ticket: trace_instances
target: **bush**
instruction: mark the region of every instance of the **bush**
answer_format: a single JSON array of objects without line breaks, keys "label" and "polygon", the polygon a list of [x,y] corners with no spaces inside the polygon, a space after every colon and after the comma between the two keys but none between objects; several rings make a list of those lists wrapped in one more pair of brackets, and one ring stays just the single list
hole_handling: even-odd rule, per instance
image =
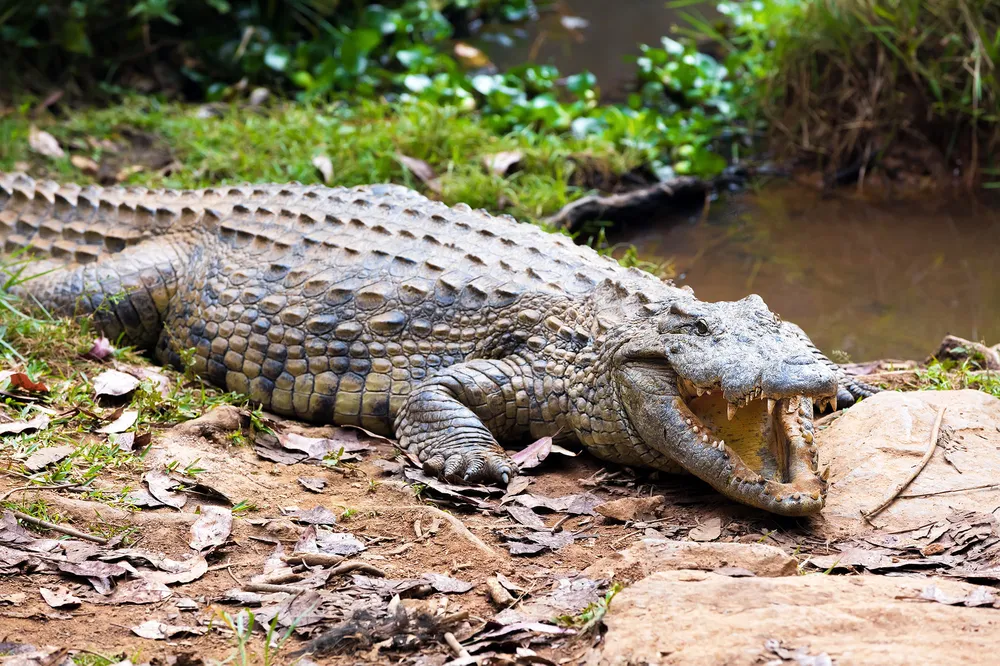
[{"label": "bush", "polygon": [[38,3],[14,2],[9,10],[0,13],[0,57],[8,65],[0,75],[9,87],[34,87],[39,90],[58,86],[81,92],[116,92],[115,84],[161,89],[179,89],[189,97],[220,95],[226,85],[244,78],[255,84],[292,87],[319,95],[337,89],[371,95],[386,78],[385,71],[400,72],[418,65],[438,72],[455,64],[438,60],[434,48],[476,18],[517,20],[536,11],[531,0],[387,0],[383,5],[353,0],[138,0],[64,0]]},{"label": "bush", "polygon": [[811,157],[814,164],[831,172],[853,165],[863,165],[901,146],[936,149],[948,167],[960,166],[971,183],[977,176],[1000,174],[991,160],[1000,138],[1000,3],[990,0],[761,0],[753,2],[723,2],[718,6],[730,20],[719,29],[693,18],[696,34],[713,38],[728,49],[731,69],[757,85],[740,102],[746,109],[756,106],[770,129],[772,145],[787,155]]}]

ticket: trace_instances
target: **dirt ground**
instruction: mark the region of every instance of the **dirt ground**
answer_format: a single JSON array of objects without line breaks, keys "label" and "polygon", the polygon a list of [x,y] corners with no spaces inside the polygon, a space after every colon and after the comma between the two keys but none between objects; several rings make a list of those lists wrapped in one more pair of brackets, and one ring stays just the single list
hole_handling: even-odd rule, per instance
[{"label": "dirt ground", "polygon": [[[696,527],[708,525],[707,538],[720,539],[720,519],[724,517],[726,540],[779,543],[810,552],[824,544],[810,541],[807,520],[788,520],[728,503],[698,481],[606,468],[593,457],[552,455],[523,478],[530,483],[520,495],[547,499],[579,495],[579,506],[569,511],[533,510],[515,502],[503,503],[502,494],[467,494],[480,508],[425,488],[419,497],[395,468],[402,466],[390,443],[371,439],[361,461],[329,469],[313,463],[283,464],[262,460],[251,446],[228,445],[223,436],[203,437],[191,423],[158,432],[146,457],[145,472],[168,460],[179,460],[179,470],[197,460],[199,482],[235,500],[250,497],[257,509],[233,519],[231,534],[219,545],[205,550],[209,570],[194,581],[170,586],[170,596],[149,604],[105,603],[85,577],[68,575],[41,562],[0,580],[0,617],[4,618],[1,641],[67,648],[142,661],[186,653],[222,659],[234,653],[237,644],[232,632],[221,626],[219,613],[237,614],[240,606],[224,602],[228,590],[238,590],[268,570],[267,563],[279,545],[289,554],[307,526],[286,516],[297,509],[327,508],[335,518],[331,531],[353,535],[366,549],[350,559],[377,567],[389,579],[407,579],[430,573],[447,575],[474,585],[469,592],[450,595],[411,589],[418,598],[403,600],[441,615],[465,613],[469,616],[450,629],[461,641],[502,610],[487,593],[487,580],[499,573],[508,578],[513,596],[535,596],[647,535],[686,539]],[[226,503],[192,494],[182,510],[164,507],[133,513],[78,498],[75,488],[56,490],[24,490],[17,494],[21,500],[42,499],[79,529],[136,526],[128,547],[162,554],[178,562],[197,553],[189,544],[197,509]],[[623,522],[598,515],[592,507],[614,499],[661,496],[666,500],[638,520]],[[511,555],[506,538],[535,533],[550,534],[574,535],[569,545],[532,554]],[[156,641],[136,636],[131,628],[149,620],[182,626],[201,626],[214,619],[211,632]],[[77,608],[51,608],[38,593],[42,588],[65,587],[82,601]],[[441,663],[450,651],[444,642],[431,641],[417,655],[393,654],[390,660],[413,657],[415,663]],[[144,487],[139,471],[102,478],[98,486],[107,491]],[[324,663],[385,662],[388,654],[372,654],[370,643],[360,652],[324,658]],[[331,577],[324,589],[349,596],[354,586],[350,573]],[[558,664],[569,657],[575,640],[561,639],[567,646],[547,651]],[[25,484],[17,477],[0,476],[0,495]],[[318,477],[327,483],[319,493],[307,490],[297,479]],[[463,523],[469,532],[456,531],[446,517],[426,507],[440,507]],[[526,509],[533,527],[524,527],[505,508]],[[226,427],[231,408],[223,407],[206,417]],[[335,429],[291,428],[308,435],[338,434]],[[262,634],[249,641],[255,652],[262,652]],[[590,602],[589,598],[578,608],[566,607],[565,614],[573,617]],[[284,652],[302,645],[294,636]],[[39,529],[37,534],[54,539],[60,535]],[[391,599],[374,602],[383,608]]]},{"label": "dirt ground", "polygon": [[[787,519],[729,502],[697,480],[602,464],[587,454],[572,455],[543,441],[532,445],[530,467],[505,490],[450,486],[425,477],[391,442],[354,429],[316,428],[265,416],[260,424],[245,409],[224,405],[180,426],[151,428],[152,438],[126,437],[141,452],[140,463],[116,468],[105,461],[103,472],[84,485],[38,476],[47,470],[88,467],[88,446],[112,435],[95,431],[77,433],[75,445],[22,450],[4,458],[0,498],[23,513],[4,512],[0,524],[0,646],[2,664],[118,663],[193,664],[231,660],[237,663],[559,664],[600,663],[607,617],[614,617],[614,594],[662,569],[698,569],[734,579],[807,573],[909,573],[908,557],[921,575],[944,561],[929,558],[944,553],[954,569],[972,542],[943,529],[922,552],[898,550],[886,557],[885,540],[865,543],[885,562],[857,557],[855,535],[834,535],[824,518]],[[979,534],[976,554],[1000,542],[994,519],[961,523]],[[40,516],[41,506],[57,531],[20,519]],[[129,415],[108,407],[107,429]],[[667,544],[672,555],[649,555],[650,544]],[[17,427],[0,423],[0,437],[18,437]],[[917,419],[914,438],[926,438],[926,423]],[[944,392],[963,404],[971,402],[962,392]],[[993,410],[996,400],[983,395],[982,410]],[[852,422],[840,415],[823,421],[825,425]],[[971,414],[960,427],[978,428]],[[907,403],[902,409],[935,410]],[[621,624],[611,638],[621,644]],[[770,663],[797,663],[772,656]]]}]

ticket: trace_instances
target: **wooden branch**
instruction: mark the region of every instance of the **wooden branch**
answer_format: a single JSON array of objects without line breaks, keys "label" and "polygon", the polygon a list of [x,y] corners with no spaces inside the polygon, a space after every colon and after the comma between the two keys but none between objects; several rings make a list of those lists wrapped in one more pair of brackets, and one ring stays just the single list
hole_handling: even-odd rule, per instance
[{"label": "wooden branch", "polygon": [[109,540],[101,537],[90,534],[68,527],[56,524],[36,518],[19,511],[11,512],[19,519],[37,526],[102,545],[108,544]]},{"label": "wooden branch", "polygon": [[665,213],[685,202],[703,202],[712,188],[712,183],[694,177],[679,177],[669,181],[625,193],[606,196],[595,195],[584,197],[568,204],[555,214],[545,220],[548,224],[573,232],[579,231],[586,222],[601,220],[616,223],[624,223],[640,218],[644,218]]}]

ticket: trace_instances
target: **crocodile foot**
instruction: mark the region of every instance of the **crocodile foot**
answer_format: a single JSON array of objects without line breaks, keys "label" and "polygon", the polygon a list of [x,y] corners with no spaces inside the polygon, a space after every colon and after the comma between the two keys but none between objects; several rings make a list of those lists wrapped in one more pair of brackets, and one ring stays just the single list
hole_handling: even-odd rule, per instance
[{"label": "crocodile foot", "polygon": [[491,484],[498,483],[507,484],[517,472],[517,466],[504,452],[478,448],[459,452],[450,452],[447,456],[441,453],[436,454],[423,462],[424,472],[441,477],[450,482]]},{"label": "crocodile foot", "polygon": [[[880,388],[872,386],[848,376],[844,375],[839,378],[839,381],[836,403],[830,405],[830,412],[851,407],[861,399],[870,397],[877,393],[881,392]],[[825,405],[818,402],[816,402],[817,410],[822,414],[825,410]]]}]

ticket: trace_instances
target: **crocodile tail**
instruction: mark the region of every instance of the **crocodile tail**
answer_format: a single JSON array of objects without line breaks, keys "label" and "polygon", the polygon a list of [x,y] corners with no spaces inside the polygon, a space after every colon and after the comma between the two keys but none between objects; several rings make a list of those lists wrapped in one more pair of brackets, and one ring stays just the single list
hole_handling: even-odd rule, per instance
[{"label": "crocodile tail", "polygon": [[[168,302],[188,262],[192,244],[173,232],[204,223],[212,211],[181,206],[148,206],[136,203],[146,190],[135,188],[106,188],[39,182],[19,173],[0,174],[0,240],[4,252],[0,265],[4,285],[13,293],[43,304],[51,314],[59,316],[94,315],[95,322],[110,338],[124,334],[129,343],[148,348],[156,343]],[[172,242],[143,243],[152,238],[170,234]],[[148,197],[159,202],[161,197]]]}]

